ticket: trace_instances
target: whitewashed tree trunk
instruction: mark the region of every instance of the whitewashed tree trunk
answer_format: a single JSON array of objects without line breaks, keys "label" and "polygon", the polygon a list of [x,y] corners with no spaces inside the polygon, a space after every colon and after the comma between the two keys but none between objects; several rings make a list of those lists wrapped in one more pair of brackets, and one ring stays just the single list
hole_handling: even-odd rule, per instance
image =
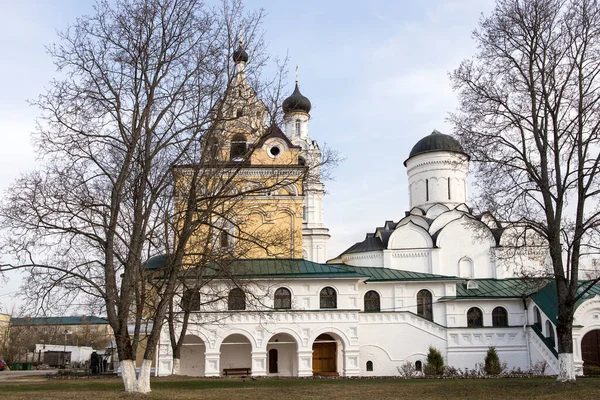
[{"label": "whitewashed tree trunk", "polygon": [[576,380],[574,364],[574,357],[573,353],[559,353],[558,357],[559,361],[559,373],[557,379],[558,382],[572,382]]},{"label": "whitewashed tree trunk", "polygon": [[139,375],[137,379],[137,383],[136,392],[139,393],[148,393],[151,391],[150,384],[150,377],[152,362],[152,360],[143,359]]},{"label": "whitewashed tree trunk", "polygon": [[151,391],[150,386],[150,376],[152,361],[143,359],[139,374],[136,376],[135,360],[124,360],[120,362],[122,378],[123,380],[125,391],[129,393],[148,393]]},{"label": "whitewashed tree trunk", "polygon": [[136,391],[136,380],[137,382],[136,375],[135,364],[134,360],[120,360],[121,373],[122,377],[125,391],[129,393],[132,393]]},{"label": "whitewashed tree trunk", "polygon": [[174,358],[173,361],[172,375],[180,375],[181,373],[181,365],[180,367],[181,360],[178,358]]}]

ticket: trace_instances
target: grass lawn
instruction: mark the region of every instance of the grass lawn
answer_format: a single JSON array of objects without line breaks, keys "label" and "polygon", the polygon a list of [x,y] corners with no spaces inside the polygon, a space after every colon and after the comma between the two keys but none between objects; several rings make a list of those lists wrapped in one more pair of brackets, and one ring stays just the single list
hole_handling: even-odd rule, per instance
[{"label": "grass lawn", "polygon": [[575,399],[579,400],[600,398],[600,378],[581,378],[574,384],[555,384],[552,378],[510,379],[449,380],[403,380],[399,379],[329,380],[313,380],[259,379],[255,381],[248,380],[244,382],[241,378],[219,379],[185,378],[179,376],[152,379],[152,393],[148,396],[129,396],[124,393],[121,380],[116,378],[57,380],[34,379],[15,382],[0,382],[0,399],[82,399],[86,400],[139,398],[176,400],[181,399],[199,399],[203,400],[222,399],[244,400],[249,399],[362,399],[370,400],[389,399],[408,399],[412,400],[427,399]]}]

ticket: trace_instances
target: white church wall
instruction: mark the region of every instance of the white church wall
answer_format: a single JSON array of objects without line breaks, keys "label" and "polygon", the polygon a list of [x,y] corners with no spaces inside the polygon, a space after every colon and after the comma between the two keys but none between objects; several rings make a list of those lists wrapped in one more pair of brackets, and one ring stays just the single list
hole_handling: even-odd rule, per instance
[{"label": "white church wall", "polygon": [[507,312],[509,326],[523,326],[525,323],[526,310],[523,310],[522,299],[475,299],[469,300],[452,301],[446,302],[447,327],[467,327],[467,313],[470,308],[475,307],[479,308],[483,314],[483,327],[492,327],[492,313],[494,308],[499,307],[505,308]]},{"label": "white church wall", "polygon": [[397,249],[427,249],[432,247],[433,243],[427,230],[411,221],[410,222],[395,229],[391,235],[388,242],[388,249],[394,250]]},{"label": "white church wall", "polygon": [[459,268],[461,259],[467,258],[473,262],[474,278],[495,278],[495,268],[491,256],[492,252],[491,250],[495,244],[493,237],[486,227],[480,228],[481,223],[477,221],[468,220],[464,218],[452,221],[441,230],[437,239],[437,245],[439,248],[439,265],[434,265],[432,273],[451,276],[459,276],[460,273]]},{"label": "white church wall", "polygon": [[195,376],[200,377],[204,376],[205,370],[205,347],[204,343],[190,342],[192,343],[184,343],[182,347],[180,365],[180,371],[182,375],[189,376]]},{"label": "white church wall", "polygon": [[418,206],[435,203],[443,203],[451,205],[456,205],[462,203],[466,203],[466,179],[468,168],[468,163],[465,156],[450,152],[439,151],[421,154],[411,158],[406,162],[407,172],[409,181],[410,199],[410,208]]},{"label": "white church wall", "polygon": [[266,349],[268,354],[271,349],[277,350],[277,354],[278,360],[277,364],[278,370],[275,374],[267,371],[270,376],[296,376],[298,372],[296,363],[298,345],[293,337],[288,334],[283,333],[279,333],[270,338]]},{"label": "white church wall", "polygon": [[386,262],[384,267],[399,270],[426,273],[431,273],[432,267],[431,255],[436,250],[426,249],[409,249],[405,250],[384,250],[384,259]]},{"label": "white church wall", "polygon": [[383,267],[383,251],[370,251],[372,252],[356,253],[346,254],[342,255],[342,261],[346,264],[354,266],[377,267]]},{"label": "white church wall", "polygon": [[509,369],[518,368],[525,370],[529,369],[529,362],[527,350],[527,336],[523,327],[514,327],[510,328],[460,328],[448,329],[448,339],[447,356],[446,361],[448,365],[463,369],[467,368],[472,369],[478,364],[483,364],[487,352],[490,347],[495,347],[498,353],[501,362],[506,362]]},{"label": "white church wall", "polygon": [[[405,312],[397,312],[399,313],[361,314],[361,323],[359,328],[361,375],[368,376],[390,376],[399,375],[399,367],[407,361],[425,360],[430,345],[445,352],[446,340],[444,329],[433,323],[427,321]],[[366,361],[373,361],[373,372],[366,371]]]}]

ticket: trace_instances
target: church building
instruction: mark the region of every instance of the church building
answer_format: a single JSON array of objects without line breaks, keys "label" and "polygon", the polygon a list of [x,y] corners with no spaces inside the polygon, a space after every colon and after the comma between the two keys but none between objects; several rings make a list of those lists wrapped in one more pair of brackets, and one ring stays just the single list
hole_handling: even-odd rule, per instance
[{"label": "church building", "polygon": [[[287,239],[268,248],[239,250],[229,272],[248,285],[233,285],[230,280],[214,279],[212,284],[226,294],[221,301],[204,307],[200,301],[191,313],[179,363],[182,375],[211,377],[226,376],[240,371],[255,376],[398,376],[408,362],[421,372],[430,346],[440,350],[447,365],[464,369],[483,363],[486,352],[492,345],[509,369],[529,370],[545,362],[547,375],[558,373],[556,333],[557,311],[555,288],[549,279],[519,279],[517,265],[542,266],[545,252],[533,249],[524,260],[513,263],[503,248],[503,238],[511,230],[499,225],[490,213],[475,215],[469,206],[467,181],[470,157],[455,139],[435,130],[416,143],[404,161],[409,184],[409,209],[399,221],[388,220],[338,256],[327,261],[328,230],[324,222],[324,186],[319,177],[320,148],[309,132],[311,103],[300,91],[298,81],[292,94],[283,102],[284,128],[266,122],[266,109],[244,77],[248,55],[241,46],[235,51],[236,84],[228,112],[240,117],[219,143],[218,158],[237,167],[239,175],[268,181],[271,173],[284,178],[276,189],[245,197],[237,213],[237,224],[256,231],[277,232]],[[600,364],[600,287],[595,287],[580,301],[576,310],[573,335],[576,372],[581,375],[584,367]],[[164,324],[156,359],[157,375],[170,375],[174,364],[167,325]],[[216,245],[242,248],[241,234],[218,237]],[[185,176],[185,166],[178,173]]]}]

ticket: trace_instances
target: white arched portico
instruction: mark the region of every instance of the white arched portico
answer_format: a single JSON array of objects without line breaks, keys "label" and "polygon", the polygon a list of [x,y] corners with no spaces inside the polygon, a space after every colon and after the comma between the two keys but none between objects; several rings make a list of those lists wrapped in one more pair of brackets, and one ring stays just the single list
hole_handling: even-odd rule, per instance
[{"label": "white arched portico", "polygon": [[205,374],[205,360],[206,346],[203,339],[196,335],[185,335],[181,350],[180,369],[181,375],[190,376],[203,377]]},{"label": "white arched portico", "polygon": [[360,372],[359,367],[359,350],[358,346],[352,346],[349,339],[345,333],[339,329],[335,328],[329,327],[314,332],[309,342],[312,348],[311,366],[313,375],[336,376],[358,376]]},{"label": "white arched portico", "polygon": [[267,360],[267,374],[273,376],[298,376],[298,352],[299,340],[289,333],[282,332],[274,334],[268,341],[266,346]]},{"label": "white arched portico", "polygon": [[[241,331],[236,333],[232,333],[227,336],[221,341],[219,346],[220,354],[219,360],[220,370],[220,374],[223,375],[226,369],[247,368],[252,370],[252,374],[261,370],[261,366],[259,365],[255,367],[253,364],[255,345],[254,341],[251,335],[243,334],[245,332]],[[264,365],[262,369],[264,370]]]}]

